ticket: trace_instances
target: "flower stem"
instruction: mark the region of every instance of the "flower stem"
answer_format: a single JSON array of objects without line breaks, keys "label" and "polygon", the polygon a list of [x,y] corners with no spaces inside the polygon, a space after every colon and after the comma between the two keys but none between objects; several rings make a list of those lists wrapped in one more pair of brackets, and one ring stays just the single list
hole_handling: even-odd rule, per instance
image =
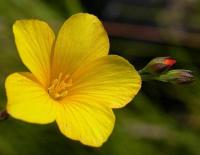
[{"label": "flower stem", "polygon": [[141,74],[142,81],[149,81],[156,80],[154,76],[148,75],[143,75]]},{"label": "flower stem", "polygon": [[140,74],[140,75],[142,79],[142,81],[149,81],[156,80],[156,77],[151,74],[149,74],[149,73],[144,70],[146,69],[142,69],[137,72]]},{"label": "flower stem", "polygon": [[0,110],[0,121],[5,120],[7,119],[9,115],[6,110],[2,110],[1,112]]}]

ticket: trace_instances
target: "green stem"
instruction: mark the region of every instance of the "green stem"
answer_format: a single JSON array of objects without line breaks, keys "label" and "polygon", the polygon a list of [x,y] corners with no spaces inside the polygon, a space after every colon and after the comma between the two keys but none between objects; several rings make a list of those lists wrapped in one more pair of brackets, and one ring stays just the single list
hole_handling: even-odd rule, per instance
[{"label": "green stem", "polygon": [[144,69],[139,70],[138,72],[140,75],[142,79],[142,81],[147,81],[156,80],[156,77],[153,75],[145,71],[147,70]]}]

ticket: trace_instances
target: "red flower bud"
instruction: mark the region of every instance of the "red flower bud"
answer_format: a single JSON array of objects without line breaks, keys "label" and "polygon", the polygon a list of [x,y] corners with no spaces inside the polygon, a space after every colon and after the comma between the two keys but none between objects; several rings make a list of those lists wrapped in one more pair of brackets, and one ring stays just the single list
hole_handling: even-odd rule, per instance
[{"label": "red flower bud", "polygon": [[176,62],[176,60],[172,58],[167,58],[164,60],[164,64],[168,66],[168,68],[171,68]]},{"label": "red flower bud", "polygon": [[159,74],[167,70],[173,66],[176,62],[176,60],[172,58],[168,57],[158,57],[153,59],[142,69],[143,74],[144,73]]}]

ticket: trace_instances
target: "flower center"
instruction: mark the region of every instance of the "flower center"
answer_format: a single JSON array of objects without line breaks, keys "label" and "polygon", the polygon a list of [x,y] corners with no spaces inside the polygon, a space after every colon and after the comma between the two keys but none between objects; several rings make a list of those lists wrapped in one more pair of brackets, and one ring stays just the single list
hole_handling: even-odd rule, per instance
[{"label": "flower center", "polygon": [[57,100],[62,98],[66,96],[68,93],[69,86],[70,88],[72,85],[72,80],[68,74],[64,76],[63,75],[61,72],[58,77],[59,78],[54,79],[51,83],[49,89],[48,87],[48,92],[51,97]]}]

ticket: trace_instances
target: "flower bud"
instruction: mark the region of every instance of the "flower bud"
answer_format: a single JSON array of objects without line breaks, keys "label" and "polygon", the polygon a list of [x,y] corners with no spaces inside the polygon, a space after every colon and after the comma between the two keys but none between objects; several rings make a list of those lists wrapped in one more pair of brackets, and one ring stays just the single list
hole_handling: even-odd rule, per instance
[{"label": "flower bud", "polygon": [[143,74],[144,73],[159,74],[167,70],[173,66],[176,62],[176,60],[172,58],[168,57],[158,57],[153,59],[143,68],[145,69],[142,69]]},{"label": "flower bud", "polygon": [[194,75],[193,77],[192,71],[188,70],[180,69],[176,69],[178,70],[171,70],[167,72],[167,73],[160,76],[159,76],[158,80],[165,82],[169,82],[175,84],[186,84],[190,83],[194,81]]}]

